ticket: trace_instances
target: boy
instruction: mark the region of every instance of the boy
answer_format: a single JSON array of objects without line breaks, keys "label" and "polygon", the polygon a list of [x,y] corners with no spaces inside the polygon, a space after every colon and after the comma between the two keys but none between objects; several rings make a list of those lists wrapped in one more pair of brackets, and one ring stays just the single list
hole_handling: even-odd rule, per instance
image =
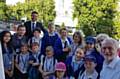
[{"label": "boy", "polygon": [[21,47],[20,52],[21,53],[16,56],[15,65],[17,69],[16,76],[17,78],[15,79],[27,79],[28,77],[28,72],[27,71],[28,67],[29,63],[28,65],[29,58],[28,45],[26,44],[22,44]]},{"label": "boy", "polygon": [[20,48],[22,44],[27,43],[28,40],[26,36],[25,37],[26,29],[24,25],[19,25],[17,29],[17,33],[14,34],[12,38],[12,42],[13,46],[14,49],[17,54],[20,52]]},{"label": "boy", "polygon": [[31,51],[29,61],[29,66],[30,64],[29,69],[29,79],[39,79],[39,70],[38,72],[39,64],[39,59],[40,55],[39,48],[39,44],[36,42],[35,42],[31,44]]},{"label": "boy", "polygon": [[81,72],[80,71],[78,79],[97,79],[98,75],[97,71],[95,70],[96,64],[97,66],[96,59],[94,56],[90,55],[86,55],[84,59],[85,63],[84,62],[85,71],[83,73]]}]

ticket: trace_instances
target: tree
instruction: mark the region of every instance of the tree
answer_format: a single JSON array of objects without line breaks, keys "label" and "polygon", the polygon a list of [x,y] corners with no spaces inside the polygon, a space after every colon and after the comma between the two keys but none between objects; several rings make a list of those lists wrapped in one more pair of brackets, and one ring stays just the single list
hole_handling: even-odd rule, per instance
[{"label": "tree", "polygon": [[31,18],[31,12],[33,11],[37,11],[39,13],[39,17],[38,20],[43,22],[43,23],[46,27],[47,25],[49,21],[49,20],[53,20],[55,17],[55,12],[54,7],[55,9],[54,0],[26,0],[25,3],[17,3],[16,5],[12,6],[7,6],[9,7],[5,10],[5,14],[7,17],[7,19],[11,19],[11,17],[16,17],[17,20],[19,20],[23,17],[27,17],[28,20],[32,19]]},{"label": "tree", "polygon": [[78,27],[79,25],[81,30],[82,29],[86,36],[91,35],[95,36],[96,35],[100,33],[106,33],[111,36],[113,37],[118,34],[118,31],[115,31],[119,28],[115,28],[116,24],[118,24],[114,19],[116,15],[117,14],[118,14],[116,10],[117,5],[117,1],[119,0],[75,0],[73,1],[74,7],[74,11],[73,16],[74,18],[78,18]]}]

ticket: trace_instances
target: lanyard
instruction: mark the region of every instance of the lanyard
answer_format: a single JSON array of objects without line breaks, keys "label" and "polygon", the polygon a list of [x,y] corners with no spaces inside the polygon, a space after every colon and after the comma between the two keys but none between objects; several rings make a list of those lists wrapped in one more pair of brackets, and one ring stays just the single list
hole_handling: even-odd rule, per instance
[{"label": "lanyard", "polygon": [[35,55],[34,53],[33,55],[37,63],[39,63],[39,62],[38,58],[39,54],[37,51]]},{"label": "lanyard", "polygon": [[26,54],[25,59],[24,58],[21,54],[21,60],[23,64],[23,69],[21,70],[25,70],[26,69],[27,61],[28,58]]},{"label": "lanyard", "polygon": [[46,61],[45,65],[46,67],[46,71],[50,71],[50,70],[52,67],[53,63],[53,59],[50,60],[50,64],[47,63],[47,58],[45,59]]}]

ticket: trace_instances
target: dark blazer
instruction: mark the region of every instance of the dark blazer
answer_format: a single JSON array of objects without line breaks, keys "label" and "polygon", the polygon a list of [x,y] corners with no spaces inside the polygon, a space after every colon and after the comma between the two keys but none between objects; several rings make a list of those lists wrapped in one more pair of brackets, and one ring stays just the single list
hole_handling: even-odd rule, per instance
[{"label": "dark blazer", "polygon": [[[32,21],[28,21],[24,23],[24,24],[26,28],[26,36],[28,36],[30,38],[32,35],[31,22]],[[44,34],[46,31],[42,25],[42,23],[38,22],[36,22],[36,28],[38,28],[42,30]]]}]

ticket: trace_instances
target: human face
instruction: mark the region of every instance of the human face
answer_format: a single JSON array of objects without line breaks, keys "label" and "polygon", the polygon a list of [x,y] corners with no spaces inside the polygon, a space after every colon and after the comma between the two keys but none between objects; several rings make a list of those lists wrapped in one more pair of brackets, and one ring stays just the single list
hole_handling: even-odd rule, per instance
[{"label": "human face", "polygon": [[11,34],[10,33],[6,33],[3,38],[3,42],[6,43],[8,43],[9,42],[11,38]]},{"label": "human face", "polygon": [[55,28],[54,26],[48,26],[49,33],[50,32],[54,32]]},{"label": "human face", "polygon": [[84,57],[84,53],[83,49],[78,48],[76,51],[75,56],[77,61],[78,61]]},{"label": "human face", "polygon": [[104,43],[103,45],[102,43],[102,53],[105,59],[108,63],[112,61],[117,54],[117,52],[116,54],[117,50],[112,44],[108,43]]},{"label": "human face", "polygon": [[49,50],[46,50],[46,55],[49,59],[50,58],[53,56],[53,52]]},{"label": "human face", "polygon": [[22,46],[21,49],[22,54],[23,53],[27,53],[28,49],[28,47],[26,46]]},{"label": "human face", "polygon": [[39,48],[39,46],[37,45],[33,45],[32,47],[32,51],[35,53],[36,52],[38,52]]},{"label": "human face", "polygon": [[64,77],[65,71],[56,71],[57,78],[62,79]]},{"label": "human face", "polygon": [[95,45],[93,44],[95,43],[92,43],[86,42],[86,47],[89,51],[89,49],[93,49]]},{"label": "human face", "polygon": [[17,35],[24,36],[25,35],[26,29],[25,27],[20,27],[17,32],[19,34]]},{"label": "human face", "polygon": [[84,64],[86,70],[89,71],[93,71],[95,69],[96,65],[97,64],[92,61],[86,60]]},{"label": "human face", "polygon": [[31,18],[33,22],[37,20],[38,14],[34,13],[32,15],[31,13]]},{"label": "human face", "polygon": [[34,31],[34,33],[33,33],[35,37],[38,37],[36,38],[40,37],[40,33],[38,31]]},{"label": "human face", "polygon": [[81,40],[79,36],[76,34],[75,34],[73,38],[73,39],[75,43],[79,43],[80,39]]},{"label": "human face", "polygon": [[66,30],[62,30],[61,33],[61,37],[64,38],[67,36],[67,31]]}]

